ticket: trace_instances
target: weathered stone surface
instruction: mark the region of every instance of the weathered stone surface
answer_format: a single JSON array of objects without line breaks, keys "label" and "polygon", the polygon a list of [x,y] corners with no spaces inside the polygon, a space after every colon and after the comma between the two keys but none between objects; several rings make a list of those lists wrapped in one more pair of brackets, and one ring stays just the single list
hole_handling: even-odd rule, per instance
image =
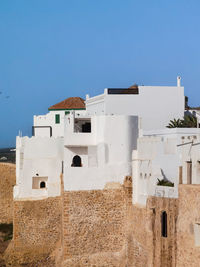
[{"label": "weathered stone surface", "polygon": [[12,223],[13,219],[13,186],[14,186],[16,182],[15,165],[16,164],[6,163],[0,163],[0,223]]},{"label": "weathered stone surface", "polygon": [[200,247],[195,247],[194,230],[194,223],[200,223],[200,185],[179,185],[179,214],[177,224],[177,267],[183,267],[185,266],[196,267],[200,266]]},{"label": "weathered stone surface", "polygon": [[120,189],[98,190],[73,192],[64,192],[63,227],[63,258],[65,266],[94,266],[111,266],[118,266],[119,260],[119,256],[114,256],[124,250],[126,242],[126,198],[124,188]]},{"label": "weathered stone surface", "polygon": [[[48,198],[43,200],[31,201],[14,201],[14,211],[13,220],[14,226],[13,239],[11,243],[6,251],[5,259],[8,266],[17,266],[21,264],[30,264],[26,266],[28,266],[37,262],[43,262],[43,266],[51,266],[49,265],[44,265],[45,260],[49,262],[49,257],[51,253],[56,247],[59,243],[61,238],[61,197],[56,197],[54,198]],[[41,266],[39,265],[33,265],[36,266]]]},{"label": "weathered stone surface", "polygon": [[[149,197],[146,206],[132,205],[132,188],[131,177],[126,177],[124,185],[118,186],[109,186],[102,190],[63,192],[63,182],[61,178],[62,197],[48,198],[43,200],[27,201],[15,201],[12,205],[12,189],[15,182],[15,165],[9,164],[0,164],[0,212],[0,222],[8,223],[14,221],[14,236],[6,251],[4,258],[8,266],[20,267],[24,266],[53,267],[111,267],[182,267],[187,266],[198,267],[200,260],[200,248],[195,246],[194,237],[194,223],[200,223],[200,185],[179,185],[179,199]],[[161,211],[167,211],[167,237],[161,237]]]},{"label": "weathered stone surface", "polygon": [[[131,205],[128,213],[128,217],[127,254],[127,266],[132,267],[149,266],[147,267],[162,266],[175,266],[176,262],[176,223],[178,207],[177,199],[159,198],[153,197],[149,197],[146,207],[135,205]],[[167,211],[168,231],[167,237],[161,237],[161,215],[162,211]]]}]

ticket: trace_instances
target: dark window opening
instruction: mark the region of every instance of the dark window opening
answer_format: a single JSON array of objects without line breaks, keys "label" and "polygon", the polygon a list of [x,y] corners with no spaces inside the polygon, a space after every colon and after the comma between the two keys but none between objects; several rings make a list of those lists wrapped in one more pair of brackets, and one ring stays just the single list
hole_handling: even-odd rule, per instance
[{"label": "dark window opening", "polygon": [[166,211],[163,211],[161,215],[161,233],[162,237],[167,237],[167,215]]},{"label": "dark window opening", "polygon": [[40,188],[45,188],[46,187],[46,183],[43,181],[41,182],[40,183]]},{"label": "dark window opening", "polygon": [[91,132],[91,123],[90,122],[86,122],[86,123],[82,125],[82,132]]},{"label": "dark window opening", "polygon": [[139,91],[138,86],[133,87],[135,88],[108,88],[108,93],[109,95],[113,94],[111,95],[116,94],[120,95],[123,94],[139,94]]},{"label": "dark window opening", "polygon": [[71,167],[82,167],[81,158],[81,157],[77,155],[73,157]]}]

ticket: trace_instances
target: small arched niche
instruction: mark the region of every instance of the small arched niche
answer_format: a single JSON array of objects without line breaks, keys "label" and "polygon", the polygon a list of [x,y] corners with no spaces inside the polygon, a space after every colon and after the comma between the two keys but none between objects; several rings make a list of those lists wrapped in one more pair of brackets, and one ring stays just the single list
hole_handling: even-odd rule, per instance
[{"label": "small arched niche", "polygon": [[41,181],[40,184],[40,188],[46,188],[46,183],[43,181]]},{"label": "small arched niche", "polygon": [[82,164],[81,157],[77,155],[73,157],[71,167],[82,167]]}]

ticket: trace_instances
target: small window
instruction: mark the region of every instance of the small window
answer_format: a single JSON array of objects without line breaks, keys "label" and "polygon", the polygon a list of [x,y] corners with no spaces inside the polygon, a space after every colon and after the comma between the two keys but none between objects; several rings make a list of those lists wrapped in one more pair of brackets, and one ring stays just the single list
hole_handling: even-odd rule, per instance
[{"label": "small window", "polygon": [[60,123],[60,114],[56,114],[55,117],[55,123],[58,124]]},{"label": "small window", "polygon": [[89,122],[87,122],[83,124],[82,127],[82,132],[84,133],[91,132],[91,123]]},{"label": "small window", "polygon": [[65,111],[65,115],[71,114],[70,113],[70,111]]},{"label": "small window", "polygon": [[71,167],[82,167],[81,157],[77,155],[73,157]]},{"label": "small window", "polygon": [[40,188],[46,188],[46,184],[43,180],[41,183],[40,181]]},{"label": "small window", "polygon": [[167,215],[166,211],[163,211],[161,215],[161,233],[162,237],[167,237]]}]

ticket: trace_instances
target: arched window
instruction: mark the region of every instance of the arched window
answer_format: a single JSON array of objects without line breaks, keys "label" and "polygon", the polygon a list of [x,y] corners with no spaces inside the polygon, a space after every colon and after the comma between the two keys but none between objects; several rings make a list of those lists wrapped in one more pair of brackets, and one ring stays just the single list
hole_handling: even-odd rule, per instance
[{"label": "arched window", "polygon": [[167,237],[167,215],[166,211],[163,211],[161,215],[161,233],[162,237]]},{"label": "arched window", "polygon": [[45,188],[46,187],[46,183],[43,181],[41,182],[40,183],[40,188]]},{"label": "arched window", "polygon": [[77,155],[73,157],[71,167],[82,167],[81,158],[81,157]]}]

